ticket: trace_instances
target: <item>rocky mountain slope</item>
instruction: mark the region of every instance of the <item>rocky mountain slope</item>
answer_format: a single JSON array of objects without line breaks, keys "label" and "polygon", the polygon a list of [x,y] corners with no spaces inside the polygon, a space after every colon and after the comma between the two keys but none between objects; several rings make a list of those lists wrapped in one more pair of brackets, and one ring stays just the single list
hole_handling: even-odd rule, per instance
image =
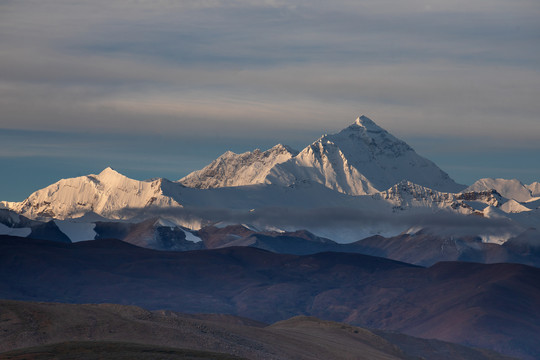
[{"label": "rocky mountain slope", "polygon": [[241,154],[236,154],[230,151],[226,152],[203,169],[194,172],[179,180],[180,183],[188,187],[205,189],[222,187],[251,185],[265,183],[269,172],[276,165],[286,161],[297,155],[298,152],[282,144],[278,144],[269,150],[262,152],[259,149]]},{"label": "rocky mountain slope", "polygon": [[[275,229],[286,231],[304,229],[340,242],[349,242],[373,235],[395,236],[412,227],[426,226],[420,221],[434,216],[475,215],[498,220],[508,225],[504,230],[488,233],[478,226],[467,235],[481,237],[484,242],[501,243],[531,228],[537,228],[540,221],[540,198],[535,197],[539,183],[524,185],[517,180],[483,179],[464,190],[434,164],[415,153],[409,145],[393,136],[363,115],[351,125],[337,134],[325,135],[298,153],[280,144],[265,152],[257,151],[242,154],[226,153],[208,166],[177,182],[161,179],[142,181],[131,179],[108,167],[100,173],[62,180],[32,194],[22,202],[1,202],[0,206],[32,220],[55,221],[51,228],[58,227],[72,241],[100,238],[94,230],[98,221],[121,220],[135,223],[160,218],[195,231],[207,225],[249,223],[264,230]],[[133,237],[129,240],[140,245],[148,244],[159,249],[165,248],[162,236],[151,236],[146,231],[145,240]],[[6,223],[0,226],[0,234],[28,236],[29,228]],[[340,218],[349,220],[340,222],[336,214],[343,214]],[[181,236],[180,229],[175,236]]]}]

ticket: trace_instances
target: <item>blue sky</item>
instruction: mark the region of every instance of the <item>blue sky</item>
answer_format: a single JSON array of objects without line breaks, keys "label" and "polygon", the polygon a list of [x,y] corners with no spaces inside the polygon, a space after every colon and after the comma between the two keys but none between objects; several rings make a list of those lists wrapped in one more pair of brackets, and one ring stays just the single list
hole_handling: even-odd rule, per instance
[{"label": "blue sky", "polygon": [[537,0],[499,1],[380,1],[225,0],[169,1],[119,0],[115,1],[11,0],[0,1],[0,200],[20,201],[32,192],[62,178],[97,172],[108,165],[133,178],[165,177],[175,180],[203,166],[228,149],[238,152],[269,147],[280,142],[300,149],[323,134],[337,131],[353,122],[355,117],[363,113],[440,166],[460,183],[471,183],[481,177],[517,178],[526,183],[540,180],[540,6]]}]

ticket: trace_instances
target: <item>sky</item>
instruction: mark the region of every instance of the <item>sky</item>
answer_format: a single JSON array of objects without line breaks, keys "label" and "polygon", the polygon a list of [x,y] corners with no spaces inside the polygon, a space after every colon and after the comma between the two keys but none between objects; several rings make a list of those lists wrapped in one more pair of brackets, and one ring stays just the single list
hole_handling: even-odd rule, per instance
[{"label": "sky", "polygon": [[354,1],[288,0],[153,0],[78,0],[0,0],[0,200],[21,201],[34,191],[63,178],[98,173],[108,165],[131,178],[142,179],[161,177],[176,180],[202,167],[226,151],[242,152],[283,143],[299,150],[326,133],[338,132],[362,113],[448,172],[454,180],[468,185],[483,177],[516,178],[527,184],[540,179],[540,4],[537,0]]}]

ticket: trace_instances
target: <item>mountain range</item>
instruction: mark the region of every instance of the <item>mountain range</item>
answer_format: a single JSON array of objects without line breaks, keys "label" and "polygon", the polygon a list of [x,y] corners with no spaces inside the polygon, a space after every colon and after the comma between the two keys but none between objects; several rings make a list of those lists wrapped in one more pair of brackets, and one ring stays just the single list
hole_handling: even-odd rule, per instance
[{"label": "mountain range", "polygon": [[[100,173],[62,180],[32,194],[21,202],[0,202],[0,206],[33,220],[67,220],[73,223],[95,223],[99,221],[120,220],[138,223],[151,218],[159,218],[191,230],[198,230],[204,226],[248,223],[262,230],[293,231],[302,228],[339,242],[350,242],[374,235],[392,237],[416,228],[441,223],[440,218],[464,218],[468,215],[477,215],[498,224],[507,224],[504,229],[492,229],[487,224],[465,227],[452,220],[458,230],[468,229],[468,236],[479,236],[483,242],[502,243],[536,226],[540,221],[540,186],[538,182],[526,186],[517,180],[481,179],[468,187],[458,184],[432,162],[420,156],[408,145],[387,132],[365,116],[361,116],[352,124],[336,134],[323,136],[299,152],[280,144],[266,151],[257,150],[241,154],[227,152],[204,168],[176,181],[159,178],[142,181],[131,179],[108,167]],[[4,223],[7,228],[0,225],[0,233],[18,235]],[[71,229],[95,227],[91,225],[72,225]],[[72,232],[71,240],[85,238]],[[436,231],[440,232],[449,225],[442,224]],[[293,215],[285,209],[294,209]]]},{"label": "mountain range", "polygon": [[422,229],[390,237],[376,235],[349,243],[339,243],[327,238],[318,236],[306,230],[287,231],[261,230],[246,225],[206,226],[194,231],[159,218],[151,218],[138,222],[103,221],[87,222],[73,222],[69,220],[51,220],[47,222],[28,219],[22,216],[7,210],[0,210],[0,225],[10,231],[8,235],[67,243],[95,239],[118,239],[137,246],[157,250],[180,251],[214,249],[238,246],[254,247],[278,253],[305,255],[328,251],[355,253],[378,256],[423,266],[430,266],[441,261],[462,261],[486,263],[510,262],[540,267],[540,233],[535,229],[531,229],[500,244],[487,243],[477,236],[457,236],[438,233],[429,229]]},{"label": "mountain range", "polygon": [[272,184],[287,186],[305,182],[314,182],[322,184],[326,187],[350,195],[359,195],[374,194],[387,189],[400,181],[405,180],[440,191],[455,192],[462,190],[465,186],[456,184],[449,176],[430,161],[420,156],[408,145],[387,132],[365,116],[359,116],[353,124],[336,134],[323,136],[298,153],[286,146],[279,144],[265,152],[256,151],[239,155],[227,152],[203,169],[190,174],[179,181],[186,186],[198,188],[214,188],[218,187],[262,184]]}]

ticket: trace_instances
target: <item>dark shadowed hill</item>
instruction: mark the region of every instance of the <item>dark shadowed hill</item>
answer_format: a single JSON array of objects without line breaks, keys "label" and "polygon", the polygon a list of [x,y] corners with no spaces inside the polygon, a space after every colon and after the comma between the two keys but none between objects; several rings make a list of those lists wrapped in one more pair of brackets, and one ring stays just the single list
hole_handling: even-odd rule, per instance
[{"label": "dark shadowed hill", "polygon": [[377,256],[424,266],[430,266],[441,261],[459,261],[487,263],[511,262],[540,267],[540,233],[532,230],[510,240],[502,245],[482,242],[481,238],[473,236],[443,236],[424,231],[413,234],[404,234],[387,238],[380,236],[375,236],[347,244],[340,244],[328,239],[317,236],[307,231],[283,232],[257,232],[240,225],[232,225],[221,228],[210,226],[203,228],[197,232],[203,241],[206,248],[211,249],[233,246],[246,246],[259,248],[278,253],[305,255],[328,251],[356,253]]},{"label": "dark shadowed hill", "polygon": [[540,233],[531,231],[532,237],[523,240],[527,233],[512,239],[501,245],[490,243],[484,243],[481,238],[472,236],[441,236],[422,231],[415,234],[404,234],[388,238],[380,236],[375,236],[358,241],[354,243],[343,245],[343,251],[357,252],[369,255],[378,256],[425,266],[429,266],[441,261],[460,261],[486,263],[517,263],[540,267]]},{"label": "dark shadowed hill", "polygon": [[239,360],[246,359],[235,356],[226,354],[203,351],[169,348],[150,345],[116,342],[103,342],[89,341],[87,342],[66,342],[11,351],[4,353],[0,353],[0,360],[71,360],[75,359],[80,360],[153,360],[157,359],[162,360]]},{"label": "dark shadowed hill", "polygon": [[[400,334],[375,333],[366,329],[310,317],[297,317],[282,321],[269,326],[248,319],[225,315],[191,315],[167,311],[148,311],[138,307],[108,304],[94,305],[81,305],[8,301],[0,301],[0,352],[10,350],[7,354],[0,354],[0,359],[82,359],[236,359],[240,357],[252,359],[330,359],[409,360],[428,359],[449,360],[463,359],[474,360],[510,360],[505,357],[492,352],[434,340],[419,339]],[[395,341],[385,340],[388,335],[397,336]]]},{"label": "dark shadowed hill", "polygon": [[540,357],[540,346],[536,336],[540,331],[540,269],[518,264],[484,264],[452,262],[440,263],[427,269],[386,259],[359,254],[330,252],[304,256],[277,254],[250,247],[235,247],[213,250],[182,252],[166,252],[144,249],[116,240],[102,240],[68,244],[18,238],[3,237],[0,241],[0,297],[9,299],[79,303],[114,303],[138,305],[152,309],[168,309],[185,312],[226,313],[238,315],[269,323],[300,315],[306,315],[379,329],[394,330],[421,337],[432,338],[492,349],[507,354],[517,355],[532,359]]}]

